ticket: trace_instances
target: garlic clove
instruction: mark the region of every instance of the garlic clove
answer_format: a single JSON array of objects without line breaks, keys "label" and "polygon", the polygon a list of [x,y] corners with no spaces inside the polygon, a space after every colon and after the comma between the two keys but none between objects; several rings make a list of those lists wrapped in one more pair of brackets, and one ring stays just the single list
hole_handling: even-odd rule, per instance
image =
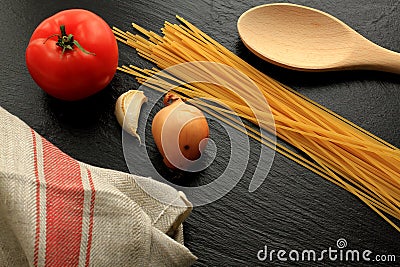
[{"label": "garlic clove", "polygon": [[139,120],[140,111],[143,104],[148,100],[143,91],[135,90],[129,90],[120,96],[117,100],[115,108],[115,115],[119,123],[124,130],[130,134],[138,138],[140,143],[140,137],[137,133],[137,129]]}]

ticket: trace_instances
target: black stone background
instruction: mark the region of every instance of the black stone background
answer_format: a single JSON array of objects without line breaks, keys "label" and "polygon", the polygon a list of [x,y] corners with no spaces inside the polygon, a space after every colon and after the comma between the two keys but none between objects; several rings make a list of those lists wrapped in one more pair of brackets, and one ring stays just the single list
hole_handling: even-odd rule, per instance
[{"label": "black stone background", "polygon": [[[117,26],[124,30],[131,30],[130,23],[135,22],[158,33],[165,20],[175,23],[175,14],[184,17],[232,51],[259,69],[398,147],[400,126],[400,75],[366,71],[355,71],[324,73],[304,73],[283,69],[262,61],[248,51],[240,41],[236,27],[237,18],[249,8],[272,1],[249,0],[197,1],[172,0],[122,1],[75,1],[14,0],[0,2],[1,41],[0,46],[0,105],[23,120],[34,129],[65,152],[78,160],[94,165],[128,172],[122,151],[121,130],[113,115],[115,101],[122,92],[139,87],[132,77],[118,72],[109,86],[102,92],[84,101],[68,103],[53,99],[40,90],[31,78],[25,65],[24,53],[32,32],[42,20],[58,11],[69,8],[83,8],[93,11],[102,17],[112,26]],[[258,261],[256,253],[266,245],[271,249],[298,250],[308,249],[321,250],[336,246],[336,242],[340,237],[347,240],[349,249],[370,250],[377,254],[397,254],[397,262],[385,265],[394,266],[400,262],[400,234],[357,198],[277,153],[267,179],[257,191],[249,193],[247,189],[258,158],[259,145],[251,140],[252,154],[247,171],[237,186],[223,198],[206,206],[196,207],[185,223],[185,239],[187,247],[199,258],[195,266],[254,266],[272,263]],[[334,15],[377,44],[396,51],[400,51],[400,2],[392,0],[375,1],[371,0],[347,1],[294,0],[290,2],[317,8]],[[213,165],[208,169],[187,179],[194,179],[199,183],[211,181],[224,165],[228,159],[230,145],[219,131],[217,125],[211,123],[212,137],[220,149]],[[120,64],[131,64],[147,67],[153,66],[137,56],[133,49],[120,44]],[[349,262],[312,262],[300,263],[275,261],[271,265],[282,266],[300,265],[307,266],[351,265]],[[166,172],[157,153],[152,153],[151,157],[161,171]],[[135,167],[138,175],[146,173],[139,165]],[[155,150],[150,137],[148,139],[150,150]],[[361,262],[353,265],[365,266],[373,263]]]}]

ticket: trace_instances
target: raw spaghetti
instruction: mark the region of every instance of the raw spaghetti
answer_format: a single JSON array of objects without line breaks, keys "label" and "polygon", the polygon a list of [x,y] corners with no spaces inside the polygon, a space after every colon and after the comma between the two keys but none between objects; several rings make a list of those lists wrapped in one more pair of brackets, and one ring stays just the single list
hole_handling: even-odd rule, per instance
[{"label": "raw spaghetti", "polygon": [[[166,22],[162,31],[164,35],[162,37],[135,24],[133,26],[141,35],[122,31],[114,27],[114,32],[118,40],[136,49],[139,55],[152,62],[162,69],[186,62],[204,61],[221,63],[231,67],[245,74],[258,86],[269,105],[274,119],[277,137],[303,152],[307,156],[303,156],[291,149],[278,143],[272,145],[272,140],[253,127],[239,127],[238,121],[233,118],[231,111],[200,100],[193,102],[199,107],[265,145],[274,148],[282,154],[357,196],[396,229],[400,232],[400,228],[389,215],[400,220],[400,150],[324,107],[276,81],[247,63],[184,19],[177,17],[182,24],[178,25]],[[273,129],[257,120],[254,111],[250,109],[242,99],[223,86],[201,83],[192,83],[173,89],[185,97],[215,99],[225,104],[239,116],[254,123],[268,131]],[[157,69],[142,69],[132,66],[121,66],[119,70],[135,76],[138,81],[156,90],[163,91],[170,87],[172,81],[185,81],[185,77],[165,74],[157,76]],[[237,77],[232,72],[220,71],[224,73],[210,73],[234,82]],[[198,68],[199,75],[211,75]],[[252,97],[251,92],[247,92],[249,102]]]}]

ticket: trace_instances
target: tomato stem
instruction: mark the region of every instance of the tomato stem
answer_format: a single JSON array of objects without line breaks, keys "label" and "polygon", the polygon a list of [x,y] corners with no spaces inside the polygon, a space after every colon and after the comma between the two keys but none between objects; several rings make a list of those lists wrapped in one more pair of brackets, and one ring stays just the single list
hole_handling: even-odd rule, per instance
[{"label": "tomato stem", "polygon": [[55,36],[59,37],[58,38],[56,45],[62,48],[62,52],[61,56],[63,56],[66,50],[74,51],[74,46],[77,46],[79,50],[86,54],[95,55],[95,53],[90,52],[86,50],[81,46],[77,40],[75,40],[73,35],[69,34],[67,35],[65,27],[65,25],[61,25],[60,28],[61,34],[54,34],[50,36],[46,39],[44,43],[49,39]]}]

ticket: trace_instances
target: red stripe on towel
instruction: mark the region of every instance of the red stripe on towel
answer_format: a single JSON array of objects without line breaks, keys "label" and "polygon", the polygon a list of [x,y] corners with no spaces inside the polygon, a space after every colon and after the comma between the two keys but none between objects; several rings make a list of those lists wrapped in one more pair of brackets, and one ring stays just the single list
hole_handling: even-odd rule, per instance
[{"label": "red stripe on towel", "polygon": [[32,139],[33,148],[34,162],[35,184],[36,182],[36,193],[35,197],[36,201],[36,205],[35,216],[36,216],[35,229],[34,252],[33,257],[33,265],[36,267],[38,266],[38,253],[39,249],[40,231],[40,181],[38,169],[37,147],[36,135],[35,134],[34,130],[31,129]]},{"label": "red stripe on towel", "polygon": [[78,266],[79,262],[80,248],[82,233],[83,210],[84,200],[84,190],[81,176],[80,167],[77,161],[66,155],[46,140],[42,138],[43,147],[44,174],[46,182],[46,253],[45,266]]}]

